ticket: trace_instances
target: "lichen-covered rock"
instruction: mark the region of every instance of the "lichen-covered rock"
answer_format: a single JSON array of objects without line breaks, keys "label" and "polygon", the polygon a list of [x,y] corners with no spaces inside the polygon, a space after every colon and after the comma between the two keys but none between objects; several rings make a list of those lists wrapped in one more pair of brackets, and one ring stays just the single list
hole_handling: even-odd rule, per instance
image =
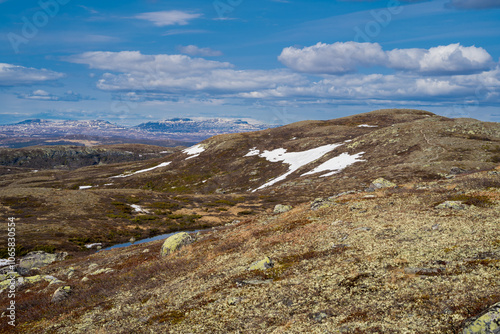
[{"label": "lichen-covered rock", "polygon": [[464,204],[460,201],[446,201],[436,206],[436,209],[447,209],[462,210],[467,208],[467,205]]},{"label": "lichen-covered rock", "polygon": [[71,292],[71,287],[69,286],[61,286],[63,287],[59,287],[54,293],[51,301],[54,302],[60,302],[68,298]]},{"label": "lichen-covered rock", "polygon": [[293,207],[289,205],[285,205],[280,204],[276,205],[273,211],[275,214],[279,214],[284,213],[290,211]]},{"label": "lichen-covered rock", "polygon": [[189,234],[185,232],[182,232],[175,234],[166,239],[162,246],[161,251],[161,256],[166,256],[176,251],[177,251],[184,246],[194,242],[194,238]]},{"label": "lichen-covered rock", "polygon": [[310,208],[314,211],[324,208],[331,207],[338,204],[333,201],[333,200],[329,198],[327,199],[320,198],[316,198],[311,204]]},{"label": "lichen-covered rock", "polygon": [[374,180],[370,186],[370,188],[374,189],[389,188],[394,188],[398,186],[394,183],[383,178],[379,178],[375,180]]},{"label": "lichen-covered rock", "polygon": [[273,267],[275,265],[269,257],[265,257],[265,258],[259,261],[254,262],[249,268],[249,270],[265,270]]},{"label": "lichen-covered rock", "polygon": [[476,317],[468,321],[461,334],[495,334],[500,333],[500,303],[497,303],[487,310]]},{"label": "lichen-covered rock", "polygon": [[101,268],[96,271],[91,273],[90,275],[93,275],[106,274],[114,272],[114,269],[110,268]]},{"label": "lichen-covered rock", "polygon": [[25,257],[20,260],[18,268],[18,272],[22,275],[28,275],[32,268],[39,268],[50,264],[56,261],[60,261],[64,259],[68,254],[66,252],[62,253],[58,253],[52,254],[41,251],[29,252]]}]

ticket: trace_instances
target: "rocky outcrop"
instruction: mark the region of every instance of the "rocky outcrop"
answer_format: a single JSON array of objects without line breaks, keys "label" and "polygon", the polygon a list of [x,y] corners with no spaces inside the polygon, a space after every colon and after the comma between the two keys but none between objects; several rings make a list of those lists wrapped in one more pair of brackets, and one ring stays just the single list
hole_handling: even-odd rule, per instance
[{"label": "rocky outcrop", "polygon": [[493,334],[500,333],[500,301],[487,310],[482,313],[478,316],[473,318],[468,321],[461,334]]},{"label": "rocky outcrop", "polygon": [[194,238],[189,234],[185,232],[182,232],[175,234],[166,239],[162,246],[160,255],[162,256],[166,256],[181,249],[182,247],[191,243],[194,242]]},{"label": "rocky outcrop", "polygon": [[383,178],[378,178],[372,182],[369,188],[375,190],[375,189],[388,188],[394,188],[398,186],[394,183]]},{"label": "rocky outcrop", "polygon": [[291,205],[287,205],[279,204],[274,207],[273,213],[278,214],[284,213],[290,211],[293,207]]},{"label": "rocky outcrop", "polygon": [[51,301],[56,303],[59,302],[63,301],[68,298],[71,293],[72,290],[70,286],[62,286],[64,287],[59,287],[54,293]]},{"label": "rocky outcrop", "polygon": [[467,208],[468,206],[464,204],[460,201],[446,201],[436,206],[436,209],[445,209],[462,210]]},{"label": "rocky outcrop", "polygon": [[20,260],[18,268],[18,272],[22,275],[28,275],[31,269],[44,267],[56,261],[60,261],[65,259],[68,254],[66,252],[62,253],[58,253],[52,254],[41,251],[29,252],[25,257]]},{"label": "rocky outcrop", "polygon": [[265,257],[264,259],[257,261],[251,264],[251,265],[249,268],[249,270],[265,270],[273,267],[274,265],[273,261],[268,257]]}]

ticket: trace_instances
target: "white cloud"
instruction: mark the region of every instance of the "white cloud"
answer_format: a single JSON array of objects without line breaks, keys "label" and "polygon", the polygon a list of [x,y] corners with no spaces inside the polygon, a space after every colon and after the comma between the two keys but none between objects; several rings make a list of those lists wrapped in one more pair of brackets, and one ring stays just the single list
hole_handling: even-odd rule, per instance
[{"label": "white cloud", "polygon": [[397,49],[386,52],[388,56],[388,67],[405,70],[415,71],[431,75],[442,74],[456,74],[480,72],[493,68],[493,59],[486,50],[474,46],[468,47],[464,47],[459,44],[449,44],[451,45],[434,47],[429,49]]},{"label": "white cloud", "polygon": [[25,85],[29,85],[46,81],[55,80],[63,77],[65,74],[49,71],[51,70],[30,68],[21,66],[11,65],[13,64],[0,63],[0,86],[8,86]]},{"label": "white cloud", "polygon": [[216,50],[214,50],[210,48],[200,48],[194,45],[190,45],[186,46],[179,46],[178,49],[181,53],[193,56],[201,56],[210,57],[221,56],[223,52]]},{"label": "white cloud", "polygon": [[357,103],[361,101],[372,100],[399,101],[403,100],[422,101],[440,101],[444,103],[453,103],[467,96],[482,101],[498,101],[500,96],[500,67],[496,69],[478,74],[468,75],[422,77],[417,74],[405,73],[407,72],[388,75],[376,74],[349,74],[341,76],[334,76],[304,85],[293,87],[282,85],[273,89],[256,91],[240,94],[241,97],[259,99],[288,99],[293,98],[314,100],[319,98],[342,101],[353,101]]},{"label": "white cloud", "polygon": [[231,63],[206,60],[201,58],[193,58],[183,55],[169,55],[165,54],[155,55],[144,55],[137,51],[107,52],[98,52],[88,52],[78,55],[65,58],[70,62],[89,65],[90,68],[119,72],[130,73],[140,73],[144,75],[149,74],[153,76],[157,74],[165,73],[172,74],[181,74],[188,75],[193,73],[202,72],[215,69],[228,68],[232,67]]},{"label": "white cloud", "polygon": [[376,43],[337,42],[332,44],[319,43],[313,46],[298,49],[294,47],[289,47],[284,49],[278,59],[286,66],[300,72],[320,74],[341,74],[356,71],[359,66],[367,67],[376,65],[385,62],[386,56],[380,45]]},{"label": "white cloud", "polygon": [[185,25],[189,24],[189,21],[198,18],[202,16],[202,14],[192,13],[185,12],[177,10],[168,11],[150,12],[140,14],[134,17],[140,19],[146,20],[151,22],[155,25],[158,26],[181,25]]},{"label": "white cloud", "polygon": [[319,43],[313,46],[300,49],[289,47],[284,49],[278,59],[285,65],[292,69],[303,73],[336,75],[354,72],[361,67],[381,66],[393,69],[420,73],[430,75],[477,73],[491,69],[494,65],[492,58],[487,51],[482,48],[473,46],[465,47],[458,44],[453,44],[425,49],[396,49],[389,51],[384,51],[378,43],[337,42],[333,44]]},{"label": "white cloud", "polygon": [[286,70],[234,70],[232,64],[225,62],[211,61],[200,58],[194,58],[183,55],[144,55],[136,51],[124,51],[122,52],[89,52],[79,55],[66,58],[70,62],[86,64],[93,68],[120,73],[116,74],[106,72],[98,82],[98,88],[105,90],[118,91],[122,90],[137,91],[186,92],[236,92],[274,88],[281,84],[294,83],[299,84],[304,81],[302,76]]},{"label": "white cloud", "polygon": [[61,95],[55,95],[48,92],[44,90],[39,89],[27,94],[18,94],[18,98],[23,99],[29,100],[52,101],[56,101],[75,102],[83,100],[91,100],[91,98],[87,96],[83,96],[70,90]]}]

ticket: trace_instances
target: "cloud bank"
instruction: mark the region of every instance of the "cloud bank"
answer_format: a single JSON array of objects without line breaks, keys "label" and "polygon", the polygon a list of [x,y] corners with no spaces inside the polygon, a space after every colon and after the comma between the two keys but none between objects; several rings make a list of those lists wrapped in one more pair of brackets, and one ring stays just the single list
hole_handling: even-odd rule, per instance
[{"label": "cloud bank", "polygon": [[425,49],[396,49],[385,52],[378,43],[337,42],[333,44],[319,43],[313,46],[301,48],[289,47],[284,49],[278,59],[286,66],[296,71],[304,73],[337,75],[356,72],[360,67],[372,67],[379,66],[397,70],[406,71],[430,75],[477,73],[491,69],[494,65],[492,57],[482,48],[473,46],[465,47],[458,44],[453,44]]},{"label": "cloud bank", "polygon": [[4,63],[0,63],[0,86],[30,85],[47,81],[56,80],[60,78],[64,77],[64,74],[44,69],[39,69],[31,68],[9,64]]}]

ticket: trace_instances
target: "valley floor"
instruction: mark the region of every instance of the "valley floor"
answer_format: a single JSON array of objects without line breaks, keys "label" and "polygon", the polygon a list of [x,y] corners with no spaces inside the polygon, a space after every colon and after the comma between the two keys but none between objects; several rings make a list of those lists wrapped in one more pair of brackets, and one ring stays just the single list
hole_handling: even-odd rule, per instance
[{"label": "valley floor", "polygon": [[[57,285],[42,282],[19,286],[17,303],[17,329],[26,333],[420,333],[457,333],[467,320],[500,300],[500,205],[500,182],[497,170],[458,176],[454,179],[400,185],[396,187],[343,195],[300,205],[282,214],[266,214],[197,234],[195,242],[166,257],[159,257],[162,242],[153,242],[67,260],[43,268],[41,273],[55,276],[72,288],[69,297],[61,302],[50,302]],[[251,263],[270,257],[274,267],[262,270],[249,270]],[[447,200],[460,201],[463,205],[454,209],[436,207]],[[5,333],[8,329],[3,317],[0,330]],[[8,300],[4,291],[0,296],[2,306]]]}]

